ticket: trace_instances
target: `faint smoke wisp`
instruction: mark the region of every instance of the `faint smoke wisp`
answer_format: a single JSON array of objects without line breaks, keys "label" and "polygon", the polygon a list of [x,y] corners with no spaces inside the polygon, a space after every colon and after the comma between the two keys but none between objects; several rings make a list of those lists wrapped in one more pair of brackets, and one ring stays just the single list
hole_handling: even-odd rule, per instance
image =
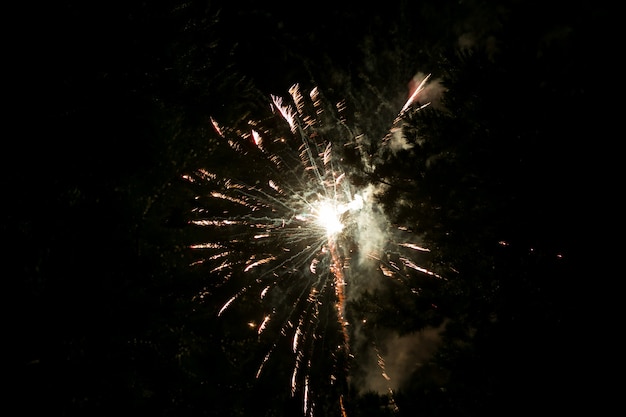
[{"label": "faint smoke wisp", "polygon": [[370,364],[364,370],[362,379],[358,384],[359,393],[375,392],[381,395],[387,394],[390,390],[396,391],[407,383],[412,374],[416,372],[429,361],[441,341],[440,333],[443,328],[443,324],[438,328],[429,327],[414,333],[403,335],[390,331],[380,337],[379,346],[369,343],[362,354],[368,358],[361,363]]}]

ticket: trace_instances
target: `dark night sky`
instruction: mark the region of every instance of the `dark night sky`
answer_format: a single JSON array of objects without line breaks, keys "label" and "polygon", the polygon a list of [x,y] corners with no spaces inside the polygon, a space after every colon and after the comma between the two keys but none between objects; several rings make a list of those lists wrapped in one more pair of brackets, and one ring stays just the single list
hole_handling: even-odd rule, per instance
[{"label": "dark night sky", "polygon": [[[398,395],[399,415],[514,415],[516,410],[565,412],[596,405],[596,378],[589,324],[598,298],[588,283],[597,274],[578,263],[587,256],[588,218],[598,194],[595,154],[606,142],[602,61],[606,58],[608,8],[597,2],[441,1],[344,4],[324,2],[261,6],[254,2],[170,2],[64,2],[11,11],[7,54],[8,124],[2,176],[4,193],[2,234],[6,237],[5,278],[10,284],[9,362],[15,370],[18,407],[55,416],[164,415],[291,415],[295,406],[279,388],[256,387],[248,376],[255,345],[212,315],[218,303],[200,308],[189,300],[207,284],[189,265],[187,220],[193,196],[179,177],[199,167],[229,165],[211,154],[215,139],[208,124],[210,115],[233,125],[267,107],[269,94],[285,95],[290,85],[317,86],[331,100],[345,99],[356,124],[373,137],[382,137],[407,97],[412,77],[432,73],[433,84],[447,89],[440,104],[448,109],[448,125],[431,113],[424,119],[433,144],[422,151],[451,156],[449,161],[428,170],[426,158],[409,152],[381,166],[380,180],[401,177],[424,185],[407,193],[430,203],[405,214],[398,206],[395,214],[411,221],[434,207],[445,206],[427,219],[423,231],[441,250],[442,258],[464,266],[466,275],[437,294],[453,324],[450,337],[466,344],[464,329],[477,332],[466,350],[447,349],[441,360],[453,369],[445,384],[426,371],[408,376]],[[397,357],[424,360],[429,333],[412,332],[427,320],[419,313],[402,323],[384,309],[405,305],[398,299],[381,299],[380,327],[397,354],[386,358],[389,368],[400,374],[404,364]],[[382,388],[372,382],[367,388],[379,394],[353,399],[348,416],[392,415]],[[511,251],[491,249],[500,239],[511,243]],[[391,211],[399,205],[391,193],[384,202]],[[275,364],[276,379],[290,375],[280,364]],[[353,308],[372,309],[372,299]],[[362,368],[360,377],[367,382],[370,370]]]}]

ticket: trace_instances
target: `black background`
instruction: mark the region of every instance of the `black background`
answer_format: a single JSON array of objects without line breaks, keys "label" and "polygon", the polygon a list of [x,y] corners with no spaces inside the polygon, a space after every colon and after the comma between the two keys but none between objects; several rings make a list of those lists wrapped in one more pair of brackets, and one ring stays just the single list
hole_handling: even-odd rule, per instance
[{"label": "black background", "polygon": [[[544,412],[564,413],[584,407],[599,407],[596,341],[589,323],[599,303],[594,289],[606,282],[588,261],[590,219],[599,199],[598,149],[612,149],[607,136],[605,76],[610,10],[597,2],[398,2],[355,4],[317,2],[264,6],[257,2],[65,2],[9,8],[6,42],[6,122],[3,161],[3,224],[7,317],[5,343],[13,349],[5,357],[18,410],[38,410],[50,415],[291,415],[300,408],[279,388],[257,387],[241,365],[227,325],[190,301],[203,282],[188,266],[186,218],[191,196],[179,178],[190,170],[214,164],[209,116],[237,124],[241,114],[264,107],[269,94],[283,95],[292,84],[317,85],[332,99],[344,99],[360,114],[354,119],[375,138],[383,135],[406,98],[409,81],[418,71],[444,81],[450,123],[426,121],[434,145],[414,160],[391,161],[379,171],[380,180],[407,179],[418,188],[399,191],[427,204],[411,213],[394,213],[417,222],[445,260],[462,267],[461,276],[440,294],[458,327],[440,363],[451,377],[435,388],[417,379],[398,396],[399,415],[513,415]],[[386,397],[351,398],[349,416],[390,415]],[[423,163],[431,152],[445,152],[455,158],[429,171]],[[476,330],[468,348],[455,350],[464,330]],[[412,319],[403,330],[419,327],[419,310]],[[391,210],[398,195],[389,194],[385,203]],[[505,249],[496,245],[500,239],[512,244]],[[472,38],[472,45],[462,47],[460,40]],[[254,349],[241,341],[241,353]]]}]

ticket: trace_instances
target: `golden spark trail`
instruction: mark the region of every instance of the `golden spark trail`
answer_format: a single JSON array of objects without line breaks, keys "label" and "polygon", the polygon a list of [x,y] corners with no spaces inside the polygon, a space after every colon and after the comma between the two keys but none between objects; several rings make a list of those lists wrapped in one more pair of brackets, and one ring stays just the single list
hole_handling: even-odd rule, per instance
[{"label": "golden spark trail", "polygon": [[347,323],[344,317],[345,309],[345,302],[346,300],[344,288],[346,284],[344,279],[343,264],[338,254],[337,244],[335,238],[331,238],[329,241],[329,247],[331,259],[331,265],[330,267],[331,273],[334,278],[335,291],[337,302],[336,304],[338,321],[342,330],[344,343],[343,347],[347,354],[349,350],[349,336],[347,327]]}]

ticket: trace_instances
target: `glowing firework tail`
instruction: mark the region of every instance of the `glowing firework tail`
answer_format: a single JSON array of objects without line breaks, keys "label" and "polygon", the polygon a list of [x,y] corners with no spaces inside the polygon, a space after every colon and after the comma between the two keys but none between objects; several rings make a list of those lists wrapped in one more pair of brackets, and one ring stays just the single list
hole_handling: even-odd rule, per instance
[{"label": "glowing firework tail", "polygon": [[[373,244],[367,230],[386,231],[388,224],[376,209],[370,186],[357,189],[348,180],[340,152],[343,147],[357,147],[354,136],[339,116],[342,106],[327,106],[315,87],[306,99],[295,84],[289,91],[293,104],[285,104],[281,97],[271,95],[271,109],[284,123],[270,125],[252,120],[245,129],[225,127],[211,119],[214,129],[223,141],[224,161],[230,161],[214,172],[202,168],[184,177],[199,188],[191,223],[206,231],[193,247],[200,255],[194,266],[207,268],[210,275],[220,277],[215,287],[226,286],[230,280],[238,286],[215,313],[222,317],[238,300],[256,298],[262,310],[259,319],[250,322],[260,339],[271,329],[281,337],[290,337],[294,362],[291,383],[292,396],[301,390],[304,416],[313,415],[318,396],[309,376],[324,352],[318,343],[329,338],[327,331],[331,326],[323,321],[331,299],[341,340],[335,352],[328,351],[334,357],[349,357],[350,341],[345,309],[348,297],[346,273],[349,269],[354,247],[366,252],[364,258],[376,261],[378,270],[385,276],[400,280],[407,269],[435,277],[440,276],[420,266],[400,251],[427,251],[416,243],[392,239],[380,245]],[[397,124],[415,101],[426,82],[427,77],[412,94],[393,124]],[[278,345],[275,339],[261,361],[256,375],[258,379]],[[342,395],[339,399],[342,416],[346,414]],[[331,375],[329,381],[338,381],[337,375]],[[395,250],[389,250],[388,245],[395,245]],[[348,372],[345,368],[334,372]]]},{"label": "glowing firework tail", "polygon": [[346,284],[344,279],[343,266],[340,261],[337,250],[336,243],[332,237],[329,241],[330,254],[331,258],[331,273],[334,278],[335,292],[337,300],[337,312],[338,320],[343,332],[344,346],[347,351],[349,344],[349,338],[346,325],[347,325],[344,315],[345,311],[345,303],[346,297],[344,287]]}]

